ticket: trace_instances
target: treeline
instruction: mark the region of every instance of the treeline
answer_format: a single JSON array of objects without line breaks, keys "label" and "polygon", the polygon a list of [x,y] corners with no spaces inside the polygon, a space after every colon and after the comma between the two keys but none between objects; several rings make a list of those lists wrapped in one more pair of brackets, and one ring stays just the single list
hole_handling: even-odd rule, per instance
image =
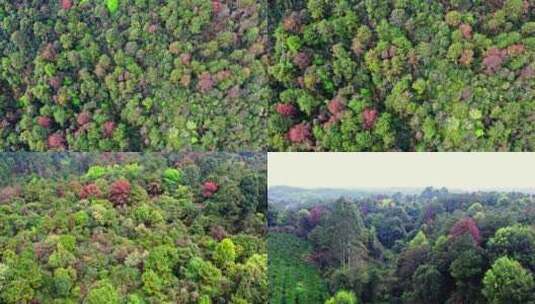
[{"label": "treeline", "polygon": [[275,96],[270,103],[269,132],[271,150],[352,151],[444,151],[449,150],[530,151],[535,148],[535,130],[533,126],[535,71],[535,5],[533,1],[513,0],[479,1],[451,0],[390,0],[384,1],[362,0],[288,0],[271,2],[270,39],[273,43],[269,71]]},{"label": "treeline", "polygon": [[[189,153],[172,157],[156,154],[117,153],[98,156],[77,154],[17,154],[20,158],[2,156],[0,164],[23,162],[22,155],[26,155],[26,166],[37,168],[60,163],[65,167],[51,167],[62,172],[43,177],[33,173],[19,179],[11,179],[9,185],[0,187],[0,303],[10,304],[71,303],[102,304],[181,303],[203,304],[218,303],[266,303],[268,291],[266,239],[266,167],[265,156]],[[88,167],[82,174],[77,166],[85,167],[84,162]]]},{"label": "treeline", "polygon": [[[269,209],[270,235],[281,237],[289,232],[314,248],[310,253],[301,257],[301,262],[315,266],[328,288],[332,298],[326,299],[326,303],[478,303],[533,303],[535,291],[534,275],[535,269],[535,195],[513,192],[450,193],[447,189],[427,189],[419,195],[396,194],[351,201],[343,199],[298,210]],[[305,296],[296,295],[282,302],[278,300],[271,303],[318,303],[318,301],[307,301]],[[299,286],[287,283],[284,287],[276,285],[273,290],[283,288],[288,290],[279,292],[290,294]],[[270,255],[281,250],[278,246],[269,246]],[[272,291],[270,298],[275,299]]]},{"label": "treeline", "polygon": [[182,149],[240,151],[261,151],[266,145],[265,117],[266,101],[270,96],[266,70],[266,6],[263,1],[203,0],[173,1],[147,0],[62,0],[51,1],[31,0],[18,1],[0,0],[0,149],[5,151],[26,150],[35,151],[58,150],[91,151],[174,151]]}]

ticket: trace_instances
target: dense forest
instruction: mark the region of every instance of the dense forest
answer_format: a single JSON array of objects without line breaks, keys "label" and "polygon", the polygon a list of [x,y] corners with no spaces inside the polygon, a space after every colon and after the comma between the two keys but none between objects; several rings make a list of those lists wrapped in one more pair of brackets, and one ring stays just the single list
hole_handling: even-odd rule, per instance
[{"label": "dense forest", "polygon": [[272,0],[270,10],[270,39],[272,47],[269,71],[271,77],[274,98],[270,100],[269,145],[272,150],[353,151],[481,151],[534,151],[535,145],[535,0],[336,0]]},{"label": "dense forest", "polygon": [[281,204],[269,205],[268,267],[271,304],[354,304],[358,303],[411,304],[467,303],[518,304],[535,303],[535,195],[521,192],[451,192],[444,188],[440,189],[427,188],[420,193],[373,194],[365,198],[353,200],[344,198],[318,203],[309,203],[298,208],[285,208]]},{"label": "dense forest", "polygon": [[137,154],[133,153],[105,154],[24,153],[0,154],[0,303],[5,304],[150,304],[176,303],[193,304],[257,304],[266,303],[268,294],[266,235],[266,154]]},{"label": "dense forest", "polygon": [[270,93],[266,69],[267,21],[264,1],[246,0],[177,0],[171,1],[149,0],[24,0],[18,1],[0,0],[0,151],[27,150],[33,151],[56,150],[95,151],[175,151],[185,149],[197,150],[254,151],[264,150],[267,143],[266,123],[267,103]]}]

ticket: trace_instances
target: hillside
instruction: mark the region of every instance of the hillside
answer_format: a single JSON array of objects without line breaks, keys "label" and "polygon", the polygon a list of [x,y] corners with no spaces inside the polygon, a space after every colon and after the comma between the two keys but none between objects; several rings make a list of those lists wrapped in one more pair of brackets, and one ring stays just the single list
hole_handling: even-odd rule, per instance
[{"label": "hillside", "polygon": [[[190,153],[175,155],[121,153],[96,155],[74,153],[60,156],[56,154],[17,154],[16,158],[0,155],[0,167],[4,177],[8,168],[16,172],[21,167],[5,166],[18,160],[22,168],[41,168],[43,176],[30,172],[19,171],[18,177],[0,189],[0,304],[73,303],[98,304],[185,303],[197,304],[224,303],[266,303],[268,291],[267,274],[265,175],[265,157],[253,158],[230,154],[208,154]],[[54,173],[54,166],[47,171],[47,166],[59,162],[64,166]],[[87,167],[83,174],[78,166]]]}]

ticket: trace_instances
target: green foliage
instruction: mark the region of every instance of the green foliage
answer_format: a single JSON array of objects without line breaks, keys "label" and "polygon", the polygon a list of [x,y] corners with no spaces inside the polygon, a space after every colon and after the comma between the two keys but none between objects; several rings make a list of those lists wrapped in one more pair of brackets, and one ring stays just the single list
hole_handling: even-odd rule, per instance
[{"label": "green foliage", "polygon": [[[274,98],[270,99],[270,115],[268,119],[269,150],[276,151],[530,151],[535,148],[535,128],[527,122],[534,109],[532,63],[534,56],[532,38],[533,12],[526,8],[526,0],[509,0],[496,2],[459,0],[451,1],[367,1],[350,0],[338,1],[311,0],[307,1],[276,1],[273,28],[269,33],[273,46],[269,69]],[[281,104],[288,108],[299,108],[298,112],[289,114],[281,108]],[[311,131],[299,136],[298,131],[305,125]]]},{"label": "green foliage", "polygon": [[109,173],[109,169],[110,168],[101,166],[95,165],[97,166],[91,166],[88,170],[86,176],[89,180],[94,180],[100,178]]},{"label": "green foliage", "polygon": [[526,270],[516,261],[505,256],[495,261],[491,268],[485,274],[483,281],[484,287],[482,291],[489,303],[493,304],[512,303],[528,303],[533,300],[533,290],[535,286],[532,274]]},{"label": "green foliage", "polygon": [[[395,303],[531,303],[533,291],[533,215],[529,210],[535,201],[531,194],[518,192],[510,193],[495,191],[490,192],[452,193],[445,189],[426,188],[421,194],[329,189],[302,189],[290,187],[269,188],[270,204],[268,221],[271,231],[268,237],[270,292],[270,303],[352,303],[345,297],[336,300],[336,291],[351,292],[359,302],[372,304]],[[323,286],[329,286],[330,299]]]},{"label": "green foliage", "polygon": [[181,181],[182,177],[182,172],[177,169],[172,168],[168,168],[164,171],[163,176],[163,180],[168,186],[175,187]]},{"label": "green foliage", "polygon": [[42,285],[44,281],[42,272],[34,253],[30,250],[26,249],[21,254],[17,254],[11,250],[7,250],[2,253],[2,263],[0,263],[0,299],[7,304],[11,304],[26,303],[32,300],[36,294],[36,292]]},{"label": "green foliage", "polygon": [[119,0],[106,0],[106,5],[110,13],[114,13],[118,10],[119,4]]},{"label": "green foliage", "polygon": [[304,258],[311,253],[311,245],[307,242],[289,234],[277,233],[270,233],[268,237],[268,249],[269,255],[268,266],[268,270],[270,285],[270,303],[276,304],[285,303],[302,303],[304,304],[323,303],[327,297],[327,291],[326,284],[321,278],[318,270],[304,260]]},{"label": "green foliage", "polygon": [[525,225],[515,225],[498,229],[493,237],[488,242],[488,246],[489,250],[496,258],[505,255],[510,257],[518,261],[525,267],[535,272],[535,255],[533,254],[535,251],[535,232],[533,228]]},{"label": "green foliage", "polygon": [[426,236],[423,231],[419,231],[416,235],[409,243],[409,247],[413,247],[424,246],[429,245],[429,243]]},{"label": "green foliage", "polygon": [[215,249],[213,258],[217,265],[224,268],[234,263],[236,258],[236,249],[234,244],[231,239],[226,238],[221,241],[216,247]]},{"label": "green foliage", "polygon": [[120,304],[120,297],[117,291],[113,286],[113,285],[108,282],[99,282],[98,285],[100,287],[93,288],[90,290],[87,296],[84,301],[84,304],[100,304],[104,303],[111,304]]},{"label": "green foliage", "polygon": [[[266,202],[261,190],[266,172],[266,155],[253,153],[237,154],[192,152],[178,154],[142,153],[101,153],[0,154],[0,280],[0,304],[52,303],[57,304],[87,303],[132,304],[167,303],[198,304],[200,300],[209,303],[264,303],[268,302],[267,255],[265,235]],[[107,199],[112,183],[127,176],[132,190],[129,204],[117,206]],[[200,190],[203,180],[225,180],[221,188],[222,193],[227,186],[233,189],[220,197],[218,193],[209,199],[215,206],[223,206],[222,210],[208,208]],[[177,182],[175,173],[167,176],[162,173],[171,166],[177,166],[180,173],[179,185],[170,191],[161,186],[169,181]],[[86,199],[79,195],[87,185],[96,185],[103,195]],[[232,206],[232,214],[226,212],[225,206]]]},{"label": "green foliage", "polygon": [[[267,144],[265,121],[266,101],[272,97],[267,72],[267,6],[251,1],[241,1],[239,5],[226,1],[171,1],[69,0],[48,1],[42,5],[35,2],[8,2],[1,4],[2,34],[0,40],[0,117],[4,118],[0,134],[0,148],[4,151],[28,150],[33,151],[173,151],[184,150],[207,151],[264,151]],[[233,11],[247,12],[232,15]]]},{"label": "green foliage", "polygon": [[358,303],[356,298],[354,294],[351,292],[343,290],[341,290],[336,292],[335,296],[329,299],[324,303],[327,304],[356,304]]},{"label": "green foliage", "polygon": [[73,279],[71,276],[73,271],[68,269],[63,268],[59,268],[54,271],[54,276],[53,283],[55,294],[60,297],[64,297],[68,296],[73,286]]}]

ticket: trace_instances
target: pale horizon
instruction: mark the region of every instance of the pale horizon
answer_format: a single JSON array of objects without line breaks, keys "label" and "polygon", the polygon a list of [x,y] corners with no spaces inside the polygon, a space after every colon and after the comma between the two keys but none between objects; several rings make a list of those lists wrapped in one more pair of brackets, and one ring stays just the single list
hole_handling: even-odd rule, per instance
[{"label": "pale horizon", "polygon": [[471,191],[484,190],[496,190],[535,189],[535,153],[268,153],[268,188],[279,186],[299,187],[307,189],[328,188],[349,190],[367,188],[379,189],[398,188],[422,188],[430,186],[436,188],[446,187],[451,190]]}]

